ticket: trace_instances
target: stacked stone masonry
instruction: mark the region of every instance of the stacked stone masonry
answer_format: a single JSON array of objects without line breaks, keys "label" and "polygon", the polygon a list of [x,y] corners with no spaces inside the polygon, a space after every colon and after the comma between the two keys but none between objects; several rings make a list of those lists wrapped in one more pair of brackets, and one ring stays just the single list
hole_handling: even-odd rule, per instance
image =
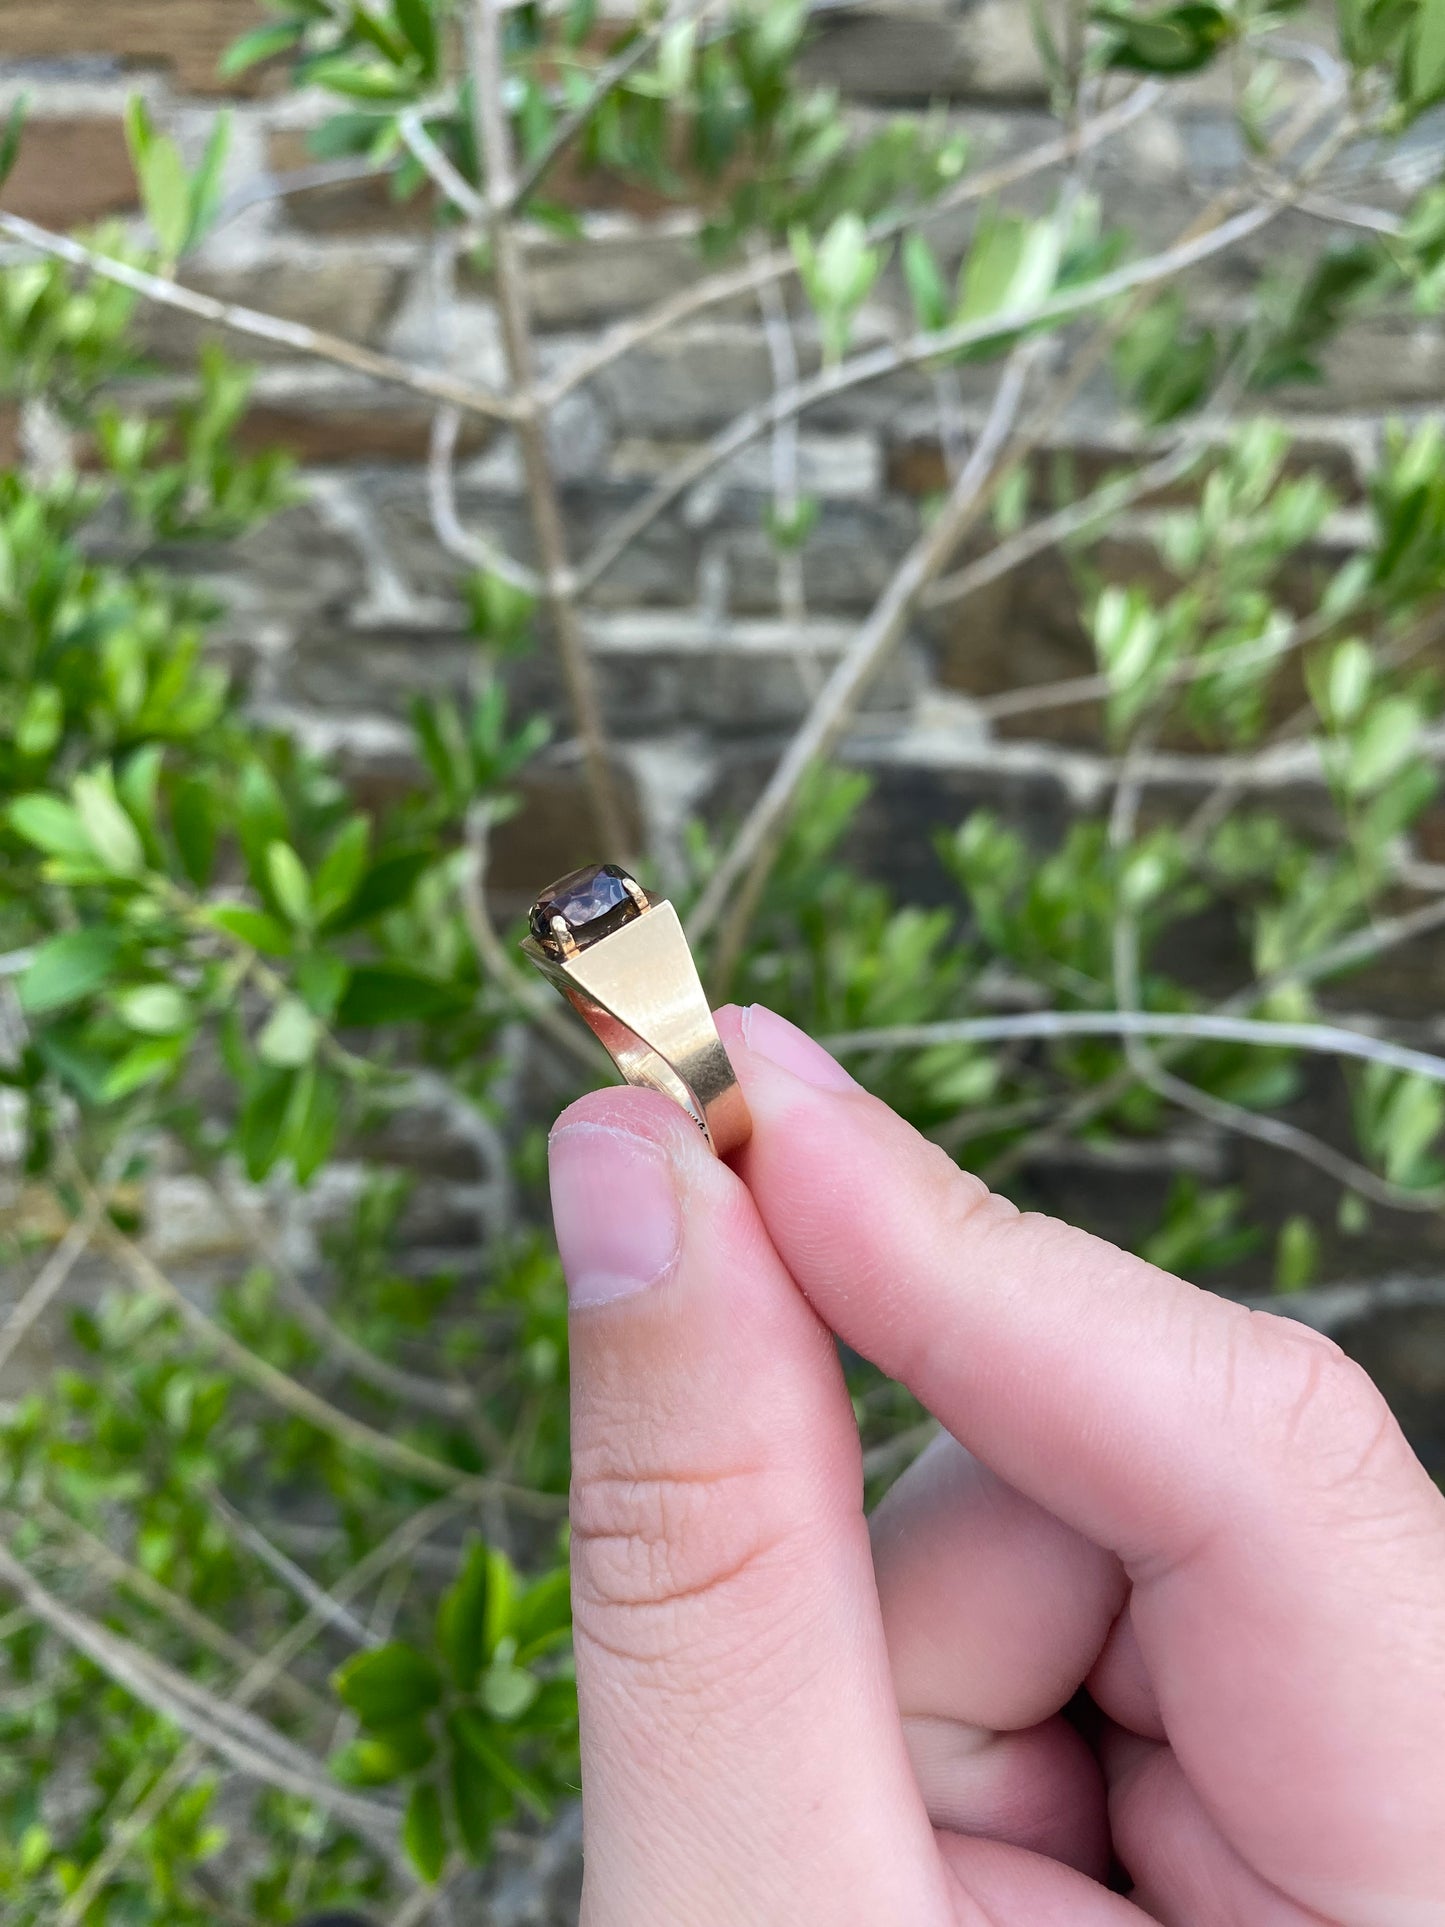
[{"label": "stacked stone masonry", "polygon": [[[772,484],[771,450],[761,442],[683,497],[600,582],[587,619],[608,718],[622,741],[633,807],[666,856],[687,810],[716,816],[745,802],[913,537],[943,473],[934,394],[927,376],[913,372],[859,391],[805,418],[797,443],[798,485],[821,502],[818,526],[801,559],[801,618],[763,527]],[[215,584],[229,608],[221,643],[257,710],[340,752],[377,797],[400,778],[407,754],[406,701],[413,692],[462,686],[474,659],[457,593],[458,564],[440,548],[426,511],[425,460],[432,413],[421,397],[236,339],[231,351],[259,365],[245,441],[289,448],[303,465],[307,499],[247,542],[172,558]],[[977,709],[979,697],[1092,669],[1066,562],[1048,556],[955,611],[920,619],[868,696],[848,753],[878,778],[859,833],[863,857],[921,896],[940,891],[930,834],[986,801],[1048,844],[1073,816],[1104,805],[1113,778],[1094,714],[1077,708],[990,728]],[[231,215],[185,275],[194,287],[501,386],[505,378],[492,288],[464,272],[439,329],[427,205],[397,205],[384,181],[352,180],[260,197],[255,183],[309,166],[306,135],[329,108],[262,75],[228,91],[235,127],[225,186]],[[83,9],[59,0],[9,0],[0,14],[0,112],[26,91],[33,121],[3,205],[56,228],[133,213],[135,193],[118,120],[126,95],[140,89],[160,123],[197,151],[227,86],[216,77],[219,52],[257,17],[251,0],[113,0]],[[580,551],[684,455],[772,386],[768,341],[756,306],[746,300],[651,340],[569,398],[551,426],[572,543]],[[1027,148],[1048,126],[1023,0],[876,2],[825,14],[807,62],[861,120],[940,101],[968,132],[980,160]],[[613,183],[563,177],[588,230],[582,243],[529,237],[528,277],[543,369],[555,368],[609,326],[694,280],[695,226],[687,213]],[[1415,414],[1445,394],[1445,332],[1424,323],[1352,334],[1331,356],[1324,386],[1284,397],[1308,459],[1328,469],[1343,506],[1316,553],[1299,557],[1301,584],[1346,551],[1359,528],[1360,475],[1387,413]],[[1236,137],[1222,103],[1206,85],[1100,152],[1095,177],[1108,206],[1147,243],[1174,235],[1236,163]],[[499,837],[493,879],[510,910],[543,878],[593,857],[558,675],[546,649],[514,671],[518,701],[546,709],[561,725],[555,747],[526,779],[527,807]],[[515,447],[475,420],[459,444],[458,505],[463,519],[526,559],[532,546]],[[1106,386],[1092,383],[1039,461],[1068,457],[1084,481],[1118,457],[1122,445]],[[202,330],[175,311],[151,310],[144,325],[157,372],[128,397],[160,407],[180,389]],[[1441,958],[1421,949],[1368,988],[1374,1006],[1422,1020],[1421,992]],[[1210,280],[1208,296],[1225,309],[1268,251],[1320,230],[1289,216]],[[1256,777],[1305,822],[1320,801],[1309,762],[1283,754]],[[1198,794],[1218,763],[1163,748],[1155,793],[1162,805]],[[1101,562],[1120,578],[1149,574],[1142,525],[1113,533]],[[962,378],[963,418],[978,421],[994,375],[979,367]],[[896,327],[895,289],[861,317],[864,339]],[[1061,1169],[1041,1187],[1065,1208],[1075,1179]],[[803,316],[793,326],[804,371],[817,360]],[[1445,858],[1445,820],[1429,826],[1424,855]],[[944,253],[966,239],[963,219],[938,230]],[[1138,1176],[1120,1178],[1122,1228]],[[0,455],[15,448],[15,424],[0,422]],[[1405,1227],[1418,1260],[1422,1226]]]}]

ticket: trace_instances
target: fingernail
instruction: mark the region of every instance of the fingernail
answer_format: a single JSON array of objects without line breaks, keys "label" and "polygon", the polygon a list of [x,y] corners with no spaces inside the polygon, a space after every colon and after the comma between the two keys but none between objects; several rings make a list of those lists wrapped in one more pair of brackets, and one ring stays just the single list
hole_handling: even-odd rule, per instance
[{"label": "fingernail", "polygon": [[752,1005],[744,1008],[741,1019],[743,1039],[748,1048],[786,1071],[819,1088],[835,1090],[858,1089],[856,1082],[826,1050],[799,1028],[764,1006]]},{"label": "fingernail", "polygon": [[681,1225],[677,1188],[670,1160],[656,1143],[616,1127],[578,1123],[554,1133],[549,1144],[551,1195],[555,1231],[572,1307],[588,1307],[623,1298],[660,1280],[670,1269],[679,1249]]}]

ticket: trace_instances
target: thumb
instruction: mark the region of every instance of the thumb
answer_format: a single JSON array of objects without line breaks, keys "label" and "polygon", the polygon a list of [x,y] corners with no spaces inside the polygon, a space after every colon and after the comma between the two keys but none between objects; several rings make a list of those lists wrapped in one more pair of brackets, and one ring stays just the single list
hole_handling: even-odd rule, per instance
[{"label": "thumb", "polygon": [[864,1519],[858,1436],[831,1339],[785,1273],[744,1187],[675,1107],[650,1092],[593,1093],[565,1113],[551,1136],[552,1209],[570,1294],[573,1407],[573,1586],[583,1774],[585,1927],[635,1927],[642,1920],[759,1927],[799,1921],[943,1923],[949,1917],[937,1853],[904,1750],[883,1641]]}]

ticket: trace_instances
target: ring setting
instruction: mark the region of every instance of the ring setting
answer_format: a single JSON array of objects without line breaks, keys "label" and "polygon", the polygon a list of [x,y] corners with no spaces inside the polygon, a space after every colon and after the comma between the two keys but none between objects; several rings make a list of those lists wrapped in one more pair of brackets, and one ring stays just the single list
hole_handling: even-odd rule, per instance
[{"label": "ring setting", "polygon": [[522,949],[532,963],[573,1003],[628,1082],[661,1092],[687,1112],[719,1157],[741,1148],[751,1133],[751,1118],[711,1012],[676,909],[667,899],[651,897],[622,866],[608,862],[576,870],[545,888],[532,905]]}]

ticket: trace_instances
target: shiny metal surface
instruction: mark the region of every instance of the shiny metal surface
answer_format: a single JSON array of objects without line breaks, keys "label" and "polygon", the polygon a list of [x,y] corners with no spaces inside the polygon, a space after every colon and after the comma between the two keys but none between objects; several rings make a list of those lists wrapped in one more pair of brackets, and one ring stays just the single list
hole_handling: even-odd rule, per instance
[{"label": "shiny metal surface", "polygon": [[530,961],[573,1003],[612,1057],[626,1081],[657,1090],[687,1110],[720,1157],[742,1147],[751,1133],[751,1118],[713,1018],[679,918],[671,902],[656,899],[638,918],[567,957],[550,957],[531,936],[521,944]]}]

